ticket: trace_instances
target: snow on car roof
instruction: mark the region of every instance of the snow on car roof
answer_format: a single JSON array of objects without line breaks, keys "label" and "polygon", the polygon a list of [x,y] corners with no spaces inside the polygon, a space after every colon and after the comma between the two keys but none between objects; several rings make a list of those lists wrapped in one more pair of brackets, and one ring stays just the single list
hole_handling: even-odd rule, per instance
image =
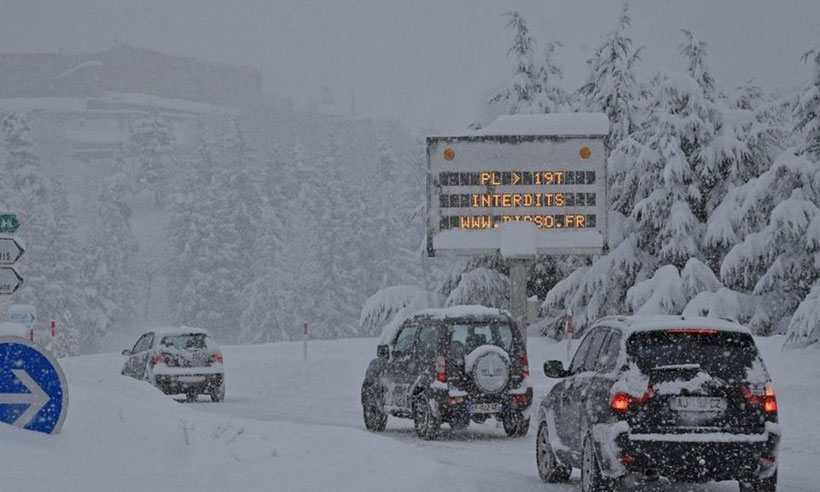
[{"label": "snow on car roof", "polygon": [[189,334],[202,334],[209,335],[207,330],[199,328],[181,326],[183,327],[168,327],[156,328],[149,330],[157,335],[162,336],[178,335]]},{"label": "snow on car roof", "polygon": [[602,319],[595,323],[618,327],[629,333],[639,331],[647,331],[677,329],[712,329],[720,331],[751,334],[747,328],[735,322],[727,320],[715,318],[684,316],[672,316],[653,315],[649,316],[610,316]]},{"label": "snow on car roof", "polygon": [[491,308],[479,305],[460,305],[451,307],[427,309],[416,312],[413,316],[422,316],[435,319],[462,318],[465,317],[493,317],[506,316],[511,317],[507,311],[496,308]]}]

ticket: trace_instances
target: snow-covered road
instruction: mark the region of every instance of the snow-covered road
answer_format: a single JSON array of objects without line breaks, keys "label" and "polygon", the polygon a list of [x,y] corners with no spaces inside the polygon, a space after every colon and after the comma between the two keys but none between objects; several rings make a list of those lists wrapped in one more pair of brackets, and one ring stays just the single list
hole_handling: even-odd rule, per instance
[{"label": "snow-covered road", "polygon": [[[491,424],[473,425],[466,431],[453,432],[446,429],[438,441],[423,442],[413,434],[411,421],[390,418],[386,432],[376,435],[363,429],[359,399],[360,382],[367,364],[375,352],[375,339],[310,342],[308,363],[303,363],[301,343],[224,347],[227,376],[227,401],[215,405],[205,397],[192,404],[179,403],[143,383],[119,376],[122,357],[113,353],[62,360],[71,390],[70,414],[60,435],[47,437],[0,425],[0,490],[51,491],[130,490],[335,490],[515,491],[577,490],[577,471],[570,486],[541,484],[534,464],[534,431],[519,440],[505,437],[503,430]],[[820,375],[817,349],[780,352],[781,338],[757,339],[775,381],[785,433],[780,476],[780,490],[815,490],[820,475],[816,465],[820,460]],[[541,338],[530,338],[529,351],[537,401],[553,383],[537,371],[547,358],[562,358],[566,346]],[[735,483],[677,486],[676,490],[724,491],[738,490]]]}]

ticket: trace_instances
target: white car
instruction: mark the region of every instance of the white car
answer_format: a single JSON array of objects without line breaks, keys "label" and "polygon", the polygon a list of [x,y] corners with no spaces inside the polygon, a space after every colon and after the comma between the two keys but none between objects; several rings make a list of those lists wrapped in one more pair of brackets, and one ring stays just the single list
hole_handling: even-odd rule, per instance
[{"label": "white car", "polygon": [[200,394],[208,394],[213,402],[223,401],[225,394],[225,384],[223,356],[219,347],[206,330],[197,328],[180,327],[178,328],[160,328],[149,331],[142,335],[131,349],[123,350],[122,354],[127,357],[122,369],[122,374],[147,381],[167,394],[184,394],[189,401],[195,401]]}]

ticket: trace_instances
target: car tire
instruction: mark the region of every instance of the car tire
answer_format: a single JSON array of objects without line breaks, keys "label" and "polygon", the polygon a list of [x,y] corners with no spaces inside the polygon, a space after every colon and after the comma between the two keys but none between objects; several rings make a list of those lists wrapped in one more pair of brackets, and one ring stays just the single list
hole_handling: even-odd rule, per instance
[{"label": "car tire", "polygon": [[387,420],[387,415],[380,404],[379,400],[373,389],[368,389],[363,392],[362,396],[363,418],[366,430],[378,432],[385,431]]},{"label": "car tire", "polygon": [[511,412],[501,417],[504,430],[508,437],[524,437],[528,432],[530,423],[530,419],[525,417],[519,412]]},{"label": "car tire", "polygon": [[596,451],[591,436],[587,436],[584,441],[582,450],[581,469],[581,488],[582,492],[606,492],[612,490],[612,483],[603,477],[601,471]]},{"label": "car tire", "polygon": [[224,383],[211,389],[209,393],[212,402],[220,402],[224,401],[225,395],[225,387]]},{"label": "car tire", "polygon": [[413,414],[414,428],[418,436],[424,440],[435,440],[440,430],[440,420],[433,412],[428,398],[423,394],[416,396],[413,402]]},{"label": "car tire", "polygon": [[187,393],[186,394],[186,401],[189,402],[193,402],[197,400],[198,398],[198,393],[194,392],[189,392]]},{"label": "car tire", "polygon": [[760,478],[748,481],[739,481],[739,488],[740,492],[775,492],[777,487],[777,472],[775,472],[773,476],[766,478]]},{"label": "car tire", "polygon": [[540,478],[545,482],[552,483],[564,483],[569,481],[572,469],[558,462],[552,449],[549,438],[548,429],[546,423],[542,422],[539,426],[536,442],[536,462]]}]

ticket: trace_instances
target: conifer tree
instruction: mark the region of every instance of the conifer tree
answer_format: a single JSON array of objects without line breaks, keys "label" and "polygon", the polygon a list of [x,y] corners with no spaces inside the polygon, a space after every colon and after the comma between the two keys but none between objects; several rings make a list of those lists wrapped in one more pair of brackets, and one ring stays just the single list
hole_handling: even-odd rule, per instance
[{"label": "conifer tree", "polygon": [[622,141],[637,129],[639,114],[639,102],[640,90],[634,73],[635,65],[640,59],[641,48],[634,49],[632,40],[627,32],[632,24],[627,5],[623,6],[616,30],[606,35],[604,39],[587,62],[590,68],[590,74],[586,83],[579,91],[583,99],[585,110],[606,113],[610,123],[610,132],[605,141],[608,154]]}]

